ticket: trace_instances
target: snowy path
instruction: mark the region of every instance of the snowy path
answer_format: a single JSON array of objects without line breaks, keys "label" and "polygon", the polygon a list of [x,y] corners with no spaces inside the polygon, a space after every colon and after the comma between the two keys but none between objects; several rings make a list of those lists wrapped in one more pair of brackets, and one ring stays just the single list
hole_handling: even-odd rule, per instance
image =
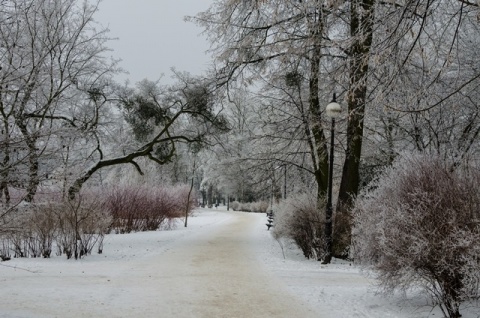
[{"label": "snowy path", "polygon": [[[285,286],[268,272],[255,255],[254,241],[259,235],[252,235],[251,231],[258,229],[258,215],[243,213],[224,212],[211,223],[195,227],[195,218],[190,219],[195,230],[170,231],[170,233],[154,232],[146,234],[115,236],[116,246],[122,246],[117,252],[121,255],[125,248],[130,248],[130,254],[113,256],[116,251],[110,251],[113,257],[93,255],[79,262],[62,260],[16,260],[10,264],[35,271],[18,270],[6,277],[1,275],[6,269],[0,267],[0,317],[205,317],[319,317],[318,313],[312,311],[286,291]],[[148,244],[152,237],[158,236],[156,243]],[[126,239],[123,245],[116,240]],[[110,259],[122,256],[123,259]],[[137,237],[138,241],[130,240]]]}]

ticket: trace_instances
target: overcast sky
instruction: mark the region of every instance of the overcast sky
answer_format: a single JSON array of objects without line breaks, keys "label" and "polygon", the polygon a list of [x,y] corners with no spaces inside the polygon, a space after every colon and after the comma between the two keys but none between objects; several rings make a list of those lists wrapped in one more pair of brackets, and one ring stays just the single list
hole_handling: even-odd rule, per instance
[{"label": "overcast sky", "polygon": [[194,24],[183,20],[185,15],[193,15],[208,8],[214,0],[101,0],[99,11],[95,14],[95,19],[110,30],[110,36],[118,39],[109,43],[109,47],[115,50],[110,54],[115,58],[122,58],[121,66],[131,74],[121,76],[119,80],[129,79],[132,84],[144,79],[157,80],[163,74],[165,75],[161,82],[165,84],[170,82],[171,73],[170,69],[174,67],[180,71],[187,71],[196,76],[206,70],[211,60],[205,52],[209,48],[209,44],[204,36],[199,35],[203,31]]}]

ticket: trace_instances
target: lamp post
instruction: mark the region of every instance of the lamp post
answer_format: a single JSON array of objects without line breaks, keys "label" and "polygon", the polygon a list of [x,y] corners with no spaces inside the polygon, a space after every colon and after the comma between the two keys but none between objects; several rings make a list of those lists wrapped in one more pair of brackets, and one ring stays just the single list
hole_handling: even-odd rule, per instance
[{"label": "lamp post", "polygon": [[335,119],[340,115],[341,111],[341,107],[336,101],[336,95],[334,92],[332,101],[326,106],[326,115],[331,118],[330,145],[329,165],[328,174],[328,185],[327,194],[326,215],[325,232],[326,242],[326,255],[323,263],[327,264],[331,262],[332,254],[332,246],[333,240],[332,236],[333,232],[332,222],[333,224],[332,194],[333,174],[334,152],[334,139]]}]

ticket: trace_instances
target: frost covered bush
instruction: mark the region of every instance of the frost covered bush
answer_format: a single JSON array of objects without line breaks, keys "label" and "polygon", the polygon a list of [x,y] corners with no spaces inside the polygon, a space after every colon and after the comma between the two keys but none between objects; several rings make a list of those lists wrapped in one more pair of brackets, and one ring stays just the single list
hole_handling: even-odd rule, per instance
[{"label": "frost covered bush", "polygon": [[103,249],[103,240],[105,235],[113,229],[119,233],[127,233],[133,231],[157,230],[161,226],[165,228],[172,227],[175,219],[184,216],[187,208],[189,212],[194,208],[194,194],[187,204],[189,186],[148,188],[144,186],[131,186],[122,188],[116,188],[106,192],[85,192],[79,195],[73,200],[64,199],[60,193],[51,193],[38,195],[35,203],[24,203],[7,213],[0,214],[0,255],[6,257],[49,257],[54,250],[58,256],[64,255],[68,258],[78,259],[92,252],[93,248],[97,247],[100,254]]},{"label": "frost covered bush", "polygon": [[267,212],[269,205],[269,203],[265,201],[252,202],[246,203],[241,203],[237,201],[234,201],[230,203],[230,207],[235,211],[263,213]]},{"label": "frost covered bush", "polygon": [[[23,204],[21,205],[9,210],[9,212],[2,215],[2,224],[8,224],[7,228],[4,227],[1,233],[2,250],[0,254],[10,257],[42,257],[40,256],[50,257],[51,245],[47,243],[45,247],[41,242],[43,240],[37,235],[36,230],[41,227],[41,219],[48,217],[40,215],[36,215],[34,210],[29,204],[29,209]],[[56,228],[49,231],[46,227],[40,232],[47,232],[47,236],[54,237]],[[40,221],[37,225],[36,221]]]},{"label": "frost covered bush", "polygon": [[[282,202],[274,208],[274,225],[272,233],[275,239],[291,239],[301,250],[306,258],[321,260],[325,255],[325,245],[324,234],[325,214],[320,212],[317,207],[316,196],[311,194],[303,194],[292,198],[290,198]],[[321,211],[324,211],[324,208],[320,207]]]},{"label": "frost covered bush", "polygon": [[[112,188],[108,193],[106,206],[113,219],[112,229],[119,233],[127,233],[139,231],[145,231],[156,230],[163,226],[170,227],[176,218],[184,216],[187,205],[187,200],[189,188],[185,186],[173,187],[157,187],[155,188],[143,186],[128,186]],[[188,209],[189,213],[193,209],[195,196],[192,195],[188,204]]]},{"label": "frost covered bush", "polygon": [[253,210],[255,210],[251,212],[253,212],[266,213],[269,207],[269,206],[268,202],[264,201],[259,201],[254,203],[253,204]]},{"label": "frost covered bush", "polygon": [[234,201],[230,203],[230,207],[231,207],[233,211],[239,211],[240,206],[240,202],[236,201]]},{"label": "frost covered bush", "polygon": [[28,231],[26,239],[31,242],[29,243],[36,248],[31,249],[31,255],[36,256],[42,256],[45,258],[49,258],[52,252],[52,248],[57,234],[58,224],[58,220],[52,210],[46,209],[41,205],[34,205],[29,217],[28,226],[23,229]]},{"label": "frost covered bush", "polygon": [[73,257],[77,259],[83,256],[91,253],[95,245],[98,245],[98,253],[102,252],[103,241],[104,235],[108,232],[112,219],[105,207],[105,200],[98,195],[88,194],[78,195],[76,199],[72,200],[65,200],[57,204],[50,205],[57,217],[59,221],[57,239],[58,254],[64,253],[69,258]]},{"label": "frost covered bush", "polygon": [[64,254],[69,258],[73,257],[78,258],[90,253],[96,244],[100,247],[104,236],[110,225],[111,221],[103,206],[103,202],[98,195],[82,195],[71,201],[62,198],[60,194],[52,193],[47,196],[40,196],[35,203],[23,203],[2,217],[2,221],[9,224],[9,231],[2,231],[0,239],[2,248],[1,254],[16,257],[42,257],[47,258],[51,256],[52,251],[56,248],[58,255]]},{"label": "frost covered bush", "polygon": [[460,306],[462,302],[479,297],[480,278],[480,172],[472,168],[457,167],[436,157],[421,155],[416,155],[399,159],[379,177],[371,191],[364,194],[357,199],[354,211],[354,225],[353,232],[355,260],[370,267],[377,273],[381,285],[385,291],[404,290],[421,287],[443,311],[446,316],[453,318],[460,317]]}]

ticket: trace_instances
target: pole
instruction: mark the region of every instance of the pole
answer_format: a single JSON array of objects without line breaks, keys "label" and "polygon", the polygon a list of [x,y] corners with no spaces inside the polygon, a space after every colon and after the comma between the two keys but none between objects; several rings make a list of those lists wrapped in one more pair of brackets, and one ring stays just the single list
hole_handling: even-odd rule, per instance
[{"label": "pole", "polygon": [[333,230],[333,224],[332,216],[333,218],[332,199],[333,173],[334,153],[334,138],[335,118],[332,118],[331,126],[330,154],[329,159],[328,182],[327,200],[326,209],[326,222],[325,226],[326,248],[326,252],[327,254],[324,260],[323,264],[329,264],[331,260],[332,256],[332,250],[333,236],[332,238]]},{"label": "pole", "polygon": [[270,212],[273,212],[273,204],[274,182],[274,177],[272,173],[272,179],[271,190],[270,207]]}]

